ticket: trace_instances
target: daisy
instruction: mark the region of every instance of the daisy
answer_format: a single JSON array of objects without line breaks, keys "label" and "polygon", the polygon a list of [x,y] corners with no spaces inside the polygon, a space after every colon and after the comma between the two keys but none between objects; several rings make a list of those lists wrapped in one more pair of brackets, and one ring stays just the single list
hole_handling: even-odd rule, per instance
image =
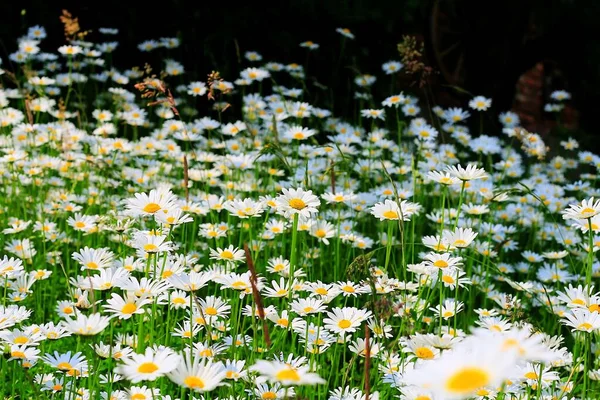
[{"label": "daisy", "polygon": [[352,192],[348,192],[344,193],[343,191],[337,192],[335,193],[331,192],[327,192],[321,196],[328,204],[343,203],[350,203],[358,197]]},{"label": "daisy", "polygon": [[485,96],[477,96],[470,100],[469,103],[469,107],[475,110],[480,111],[484,111],[488,109],[491,105],[492,100],[484,97]]},{"label": "daisy", "polygon": [[314,224],[310,226],[310,234],[315,237],[326,245],[329,245],[329,238],[335,237],[335,226],[327,221],[318,221]]},{"label": "daisy", "polygon": [[478,233],[473,231],[471,228],[455,228],[457,229],[453,232],[446,230],[443,232],[442,239],[446,241],[451,246],[457,248],[465,248],[469,246],[473,241],[477,237]]},{"label": "daisy", "polygon": [[224,365],[225,379],[231,379],[235,381],[241,378],[245,378],[248,372],[244,370],[245,362],[244,360],[240,361],[230,360],[226,360]]},{"label": "daisy", "polygon": [[375,204],[371,209],[371,214],[382,221],[385,220],[398,220],[402,217],[402,221],[410,221],[411,215],[418,211],[419,207],[416,203],[412,203],[402,200],[399,205],[394,201],[386,199],[383,203],[381,202]]},{"label": "daisy", "polygon": [[83,335],[87,336],[94,335],[104,330],[109,324],[110,318],[97,313],[93,313],[88,316],[78,313],[75,319],[67,318],[64,324],[66,329],[70,332],[77,335]]},{"label": "daisy", "polygon": [[405,104],[406,100],[405,96],[401,93],[401,94],[391,96],[386,98],[382,103],[383,106],[388,107],[397,107]]},{"label": "daisy", "polygon": [[336,32],[341,34],[343,36],[350,39],[354,39],[355,37],[348,28],[336,28]]},{"label": "daisy", "polygon": [[297,299],[293,301],[290,305],[291,310],[300,316],[305,316],[311,314],[320,313],[326,310],[326,306],[323,301],[318,299],[313,298],[309,298],[305,299]]},{"label": "daisy", "polygon": [[320,201],[317,196],[313,195],[311,190],[306,191],[302,188],[294,189],[289,189],[283,188],[282,193],[275,199],[278,213],[283,214],[287,219],[297,214],[302,217],[309,218],[314,214],[318,212],[317,208],[320,204]]},{"label": "daisy", "polygon": [[47,354],[41,359],[51,366],[58,369],[59,371],[66,372],[74,370],[82,371],[84,369],[84,365],[87,370],[87,362],[84,355],[80,352],[71,355],[71,350],[66,353],[60,355],[56,350],[53,355]]},{"label": "daisy", "polygon": [[436,360],[426,363],[422,367],[409,370],[403,376],[403,383],[432,391],[436,397],[450,400],[472,398],[481,387],[497,387],[514,372],[516,358],[514,353],[503,353],[498,344],[501,339],[485,338],[472,338],[464,341],[451,352],[446,352]]},{"label": "daisy", "polygon": [[78,262],[81,266],[81,270],[102,270],[111,266],[114,260],[114,253],[108,248],[93,249],[86,246],[78,252],[74,252],[72,255],[72,259]]},{"label": "daisy", "polygon": [[172,246],[172,242],[166,240],[168,235],[155,235],[144,232],[138,231],[134,236],[133,241],[134,239],[133,245],[142,255],[145,254],[155,253],[166,252],[170,251]]},{"label": "daisy", "polygon": [[283,276],[288,276],[290,268],[290,261],[281,257],[272,258],[268,260],[267,265],[267,271],[280,274]]},{"label": "daisy", "polygon": [[551,98],[558,101],[566,100],[571,98],[571,94],[569,92],[562,90],[556,90],[551,93],[550,98]]},{"label": "daisy", "polygon": [[465,111],[460,108],[451,108],[447,110],[443,114],[442,118],[444,119],[448,122],[453,124],[456,123],[460,122],[464,120],[470,116],[469,112]]},{"label": "daisy", "polygon": [[229,263],[234,263],[243,262],[245,259],[245,255],[244,250],[236,248],[232,245],[224,249],[219,248],[219,247],[215,250],[210,248],[210,259],[221,260],[225,261]]},{"label": "daisy", "polygon": [[600,213],[600,200],[594,201],[594,197],[590,197],[592,198],[582,200],[581,205],[577,204],[570,204],[568,209],[567,209],[562,212],[563,216],[563,219],[586,219],[591,218]]},{"label": "daisy", "polygon": [[597,311],[591,312],[584,308],[573,308],[570,313],[567,313],[562,321],[564,324],[573,328],[572,331],[580,331],[590,333],[597,331],[600,327],[600,315]]},{"label": "daisy", "polygon": [[441,184],[444,185],[448,186],[456,184],[460,182],[460,179],[454,176],[450,175],[450,173],[446,172],[430,171],[427,175],[428,178],[433,181]]},{"label": "daisy", "polygon": [[375,119],[385,120],[385,117],[384,110],[380,109],[364,109],[362,110],[361,111],[361,115],[366,118]]},{"label": "daisy", "polygon": [[67,220],[67,224],[72,227],[77,231],[90,232],[96,228],[97,218],[96,216],[84,215],[80,213],[76,213],[73,217],[69,217]]},{"label": "daisy", "polygon": [[433,267],[441,269],[452,268],[459,268],[462,264],[462,257],[452,257],[451,253],[444,253],[440,254],[432,253],[428,253],[424,258],[424,264]]},{"label": "daisy", "polygon": [[79,46],[65,45],[58,47],[58,52],[64,55],[71,56],[81,53],[82,53],[83,49]]},{"label": "daisy", "polygon": [[223,205],[224,209],[230,212],[230,215],[238,217],[243,219],[251,217],[259,217],[263,212],[265,208],[265,204],[259,201],[248,198],[241,201],[237,200],[226,201]]},{"label": "daisy", "polygon": [[136,193],[134,199],[127,199],[126,209],[129,214],[133,216],[138,216],[153,215],[161,210],[167,210],[167,211],[176,206],[176,196],[169,190],[162,190],[152,189],[149,194],[143,193]]},{"label": "daisy", "polygon": [[472,164],[468,164],[466,168],[464,168],[459,164],[455,166],[454,165],[446,167],[446,170],[453,176],[463,181],[467,181],[486,178],[488,176],[484,169],[478,168]]},{"label": "daisy", "polygon": [[[230,312],[231,306],[225,301],[219,297],[212,296],[208,296],[203,299],[198,299],[198,304],[204,316],[210,318],[210,317],[217,318],[227,318]],[[193,311],[197,311],[195,306]]]},{"label": "daisy", "polygon": [[347,297],[347,296],[351,296],[355,297],[360,294],[369,293],[370,291],[370,287],[365,285],[360,285],[350,281],[344,282],[338,282],[333,285],[337,289],[335,293],[340,293]]},{"label": "daisy", "polygon": [[312,385],[325,383],[324,379],[320,378],[318,374],[309,372],[309,367],[307,366],[294,367],[286,363],[275,361],[259,360],[248,369],[251,371],[258,372],[261,376],[256,380],[261,383],[267,380],[273,383],[279,383],[284,386],[297,385]]},{"label": "daisy", "polygon": [[383,71],[388,75],[393,74],[400,71],[404,66],[401,62],[395,61],[391,61],[384,63],[382,66]]},{"label": "daisy", "polygon": [[129,319],[135,314],[144,314],[143,306],[152,303],[152,300],[144,297],[140,298],[128,295],[126,299],[115,293],[111,293],[111,299],[106,300],[107,305],[103,307],[112,314],[120,319]]},{"label": "daisy", "polygon": [[436,316],[440,316],[446,320],[454,316],[463,309],[464,303],[458,301],[458,302],[453,299],[446,299],[441,306],[441,308],[439,304],[436,308],[432,307],[429,309],[434,312]]},{"label": "daisy", "polygon": [[318,132],[312,129],[301,127],[303,126],[295,125],[290,127],[283,133],[283,137],[289,140],[296,140],[301,141],[313,136]]},{"label": "daisy", "polygon": [[191,357],[187,351],[183,359],[175,369],[167,374],[168,378],[172,381],[181,386],[192,390],[196,392],[209,392],[219,386],[224,385],[223,380],[226,376],[227,372],[221,362],[214,362],[205,358],[195,357]]},{"label": "daisy", "polygon": [[319,48],[319,44],[315,43],[311,41],[307,41],[300,43],[300,47],[308,48],[310,50],[314,50]]},{"label": "daisy", "polygon": [[353,307],[349,307],[339,308],[337,307],[332,309],[332,311],[326,313],[327,317],[323,321],[325,328],[334,333],[342,334],[355,332],[362,322],[366,320],[371,316],[371,312]]},{"label": "daisy", "polygon": [[27,345],[19,345],[15,344],[10,346],[10,357],[7,361],[18,359],[16,360],[21,360],[24,362],[25,360],[34,361],[38,359],[39,357],[40,350],[36,348],[32,347],[27,347]]},{"label": "daisy", "polygon": [[147,347],[144,354],[131,354],[130,357],[124,358],[122,360],[124,364],[117,366],[116,372],[122,375],[133,383],[136,383],[147,380],[152,381],[176,369],[181,361],[181,356],[175,353],[168,347],[156,348]]}]

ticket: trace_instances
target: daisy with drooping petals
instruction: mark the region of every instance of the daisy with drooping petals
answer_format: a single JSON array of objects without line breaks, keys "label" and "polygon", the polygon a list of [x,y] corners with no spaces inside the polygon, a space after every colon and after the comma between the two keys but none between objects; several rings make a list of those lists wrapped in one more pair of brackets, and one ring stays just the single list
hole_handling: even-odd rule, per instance
[{"label": "daisy with drooping petals", "polygon": [[137,232],[134,237],[134,241],[133,245],[141,254],[154,253],[166,252],[170,250],[172,245],[171,241],[166,241],[167,235],[157,235],[149,234],[145,232]]},{"label": "daisy with drooping petals", "polygon": [[453,232],[445,230],[442,236],[442,240],[446,240],[449,246],[457,248],[465,248],[469,246],[473,241],[477,237],[478,233],[473,231],[471,228],[458,228]]},{"label": "daisy with drooping petals", "polygon": [[144,381],[152,381],[176,369],[182,357],[169,348],[164,347],[156,349],[148,347],[143,354],[132,354],[128,357],[123,359],[124,364],[117,367],[116,372],[122,375],[133,383]]},{"label": "daisy with drooping petals", "polygon": [[88,316],[78,313],[75,319],[67,319],[65,323],[65,328],[70,332],[74,334],[88,336],[97,334],[106,328],[109,324],[110,318],[97,313],[91,314]]},{"label": "daisy with drooping petals", "polygon": [[78,252],[72,253],[72,258],[81,265],[81,270],[101,270],[110,267],[114,260],[114,253],[107,248],[92,249],[86,246]]},{"label": "daisy with drooping petals", "polygon": [[448,186],[459,183],[460,179],[451,175],[447,172],[430,171],[427,176],[429,179],[435,182]]},{"label": "daisy with drooping petals", "polygon": [[584,332],[591,333],[600,329],[600,315],[597,311],[591,312],[585,308],[573,308],[570,313],[565,314],[563,321],[562,319],[562,323],[573,328],[572,331],[579,331]]},{"label": "daisy with drooping petals", "polygon": [[257,380],[257,382],[262,383],[267,380],[273,383],[279,383],[284,386],[297,385],[312,385],[325,383],[325,380],[321,378],[318,374],[309,372],[309,367],[307,366],[294,367],[286,363],[276,361],[258,360],[249,370],[257,372],[261,375]]},{"label": "daisy with drooping petals", "polygon": [[214,390],[215,388],[224,384],[222,382],[226,376],[226,370],[221,362],[214,362],[205,358],[197,357],[191,357],[187,351],[176,368],[167,374],[168,378],[175,383],[181,386],[197,392],[206,392]]},{"label": "daisy with drooping petals", "polygon": [[300,126],[294,125],[296,126],[292,126],[284,132],[283,137],[288,140],[297,140],[299,141],[307,139],[313,136],[318,132],[315,130],[311,129]]},{"label": "daisy with drooping petals", "polygon": [[446,167],[446,170],[453,176],[463,181],[467,181],[486,178],[488,176],[486,172],[483,168],[477,168],[477,166],[473,164],[468,164],[466,168],[464,168],[459,164],[455,166],[454,165]]}]

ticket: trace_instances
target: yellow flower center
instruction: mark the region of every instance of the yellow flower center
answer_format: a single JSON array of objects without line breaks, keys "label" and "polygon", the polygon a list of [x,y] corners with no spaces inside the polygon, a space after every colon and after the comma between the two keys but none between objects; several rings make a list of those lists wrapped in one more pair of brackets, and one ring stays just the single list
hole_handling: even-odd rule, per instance
[{"label": "yellow flower center", "polygon": [[155,203],[148,203],[145,207],[144,205],[143,211],[147,213],[154,213],[160,210],[161,208],[159,204]]},{"label": "yellow flower center", "polygon": [[452,374],[446,382],[445,387],[448,392],[463,395],[467,395],[473,392],[480,387],[488,385],[490,381],[490,374],[484,369],[477,367],[465,367]]},{"label": "yellow flower center", "polygon": [[286,319],[282,318],[277,321],[278,326],[279,325],[285,326],[287,327],[289,323],[290,322]]},{"label": "yellow flower center", "polygon": [[383,217],[387,219],[398,219],[398,213],[395,211],[389,210],[382,213]]},{"label": "yellow flower center", "polygon": [[437,260],[432,264],[436,267],[440,268],[444,268],[448,267],[449,264],[444,260]]},{"label": "yellow flower center", "polygon": [[221,258],[232,260],[234,257],[234,256],[232,252],[228,250],[224,250],[221,254]]},{"label": "yellow flower center", "polygon": [[434,358],[434,354],[429,348],[425,347],[420,347],[415,350],[415,354],[418,358],[425,359],[429,360]]},{"label": "yellow flower center", "polygon": [[153,373],[159,369],[159,368],[155,363],[151,362],[146,362],[141,364],[138,368],[138,372],[140,373],[149,374]]},{"label": "yellow flower center", "polygon": [[276,399],[277,397],[276,393],[272,392],[268,391],[270,392],[264,392],[261,396],[261,398],[265,400],[270,399]]},{"label": "yellow flower center", "polygon": [[533,380],[537,380],[538,376],[537,376],[536,372],[531,371],[524,374],[525,378]]},{"label": "yellow flower center", "polygon": [[77,221],[74,225],[76,226],[74,227],[81,229],[85,227],[85,223],[80,221]]},{"label": "yellow flower center", "polygon": [[307,206],[305,202],[301,199],[297,198],[294,198],[289,201],[289,206],[297,210],[301,210],[305,208]]},{"label": "yellow flower center", "polygon": [[58,364],[57,367],[60,370],[69,370],[73,368],[71,364],[67,362],[62,362]]},{"label": "yellow flower center", "polygon": [[326,235],[326,231],[323,229],[318,229],[315,233],[316,236],[320,238],[324,238]]},{"label": "yellow flower center", "polygon": [[320,287],[315,290],[315,293],[323,296],[327,295],[328,293],[327,289]]},{"label": "yellow flower center", "polygon": [[296,370],[290,368],[279,371],[276,375],[276,379],[280,381],[288,381],[299,382],[301,378],[300,377]]},{"label": "yellow flower center", "polygon": [[581,324],[576,328],[579,330],[590,330],[594,327],[590,324],[591,323],[585,322]]},{"label": "yellow flower center", "polygon": [[233,288],[238,289],[242,289],[247,287],[246,283],[242,281],[237,281],[232,284],[232,285]]},{"label": "yellow flower center", "polygon": [[122,307],[121,312],[124,314],[133,314],[137,309],[137,308],[136,304],[132,303],[127,303]]},{"label": "yellow flower center", "polygon": [[454,284],[455,282],[454,278],[451,276],[447,275],[443,275],[442,277],[442,281],[449,284]]},{"label": "yellow flower center", "polygon": [[582,299],[577,298],[577,299],[572,300],[572,304],[579,305],[585,305],[585,301]]},{"label": "yellow flower center", "polygon": [[205,310],[205,314],[211,315],[212,316],[217,315],[217,309],[213,307],[207,307]]},{"label": "yellow flower center", "polygon": [[11,352],[11,357],[16,358],[26,358],[26,356],[24,352],[20,351],[15,351]]},{"label": "yellow flower center", "polygon": [[342,329],[346,329],[350,327],[352,322],[346,319],[343,319],[338,322],[338,326]]},{"label": "yellow flower center", "polygon": [[97,263],[93,262],[90,262],[85,265],[90,269],[97,269],[99,267]]},{"label": "yellow flower center", "polygon": [[143,247],[146,252],[156,252],[158,250],[158,246],[157,246],[154,244],[149,243],[149,244],[144,245]]},{"label": "yellow flower center", "polygon": [[202,389],[206,386],[203,380],[195,376],[188,376],[188,377],[184,379],[184,383],[187,387],[195,389]]},{"label": "yellow flower center", "polygon": [[16,344],[25,344],[30,340],[25,336],[20,336],[16,338],[15,337],[14,342]]}]

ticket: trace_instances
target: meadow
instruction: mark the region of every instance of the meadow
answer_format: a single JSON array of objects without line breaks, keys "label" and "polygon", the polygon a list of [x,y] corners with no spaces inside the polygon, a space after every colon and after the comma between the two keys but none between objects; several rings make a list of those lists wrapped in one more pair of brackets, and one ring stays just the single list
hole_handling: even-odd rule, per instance
[{"label": "meadow", "polygon": [[[117,28],[98,28],[92,42],[71,16],[64,14],[66,45],[46,49],[43,26],[32,26],[16,42],[0,73],[0,278],[4,285],[0,310],[0,396],[4,399],[126,400],[217,399],[439,400],[470,399],[598,399],[600,296],[593,286],[600,275],[600,202],[597,184],[600,157],[580,147],[576,138],[567,138],[551,149],[542,136],[521,128],[518,113],[494,108],[494,100],[475,94],[461,107],[439,107],[420,90],[432,70],[421,62],[418,44],[408,39],[375,71],[357,73],[352,84],[354,112],[338,117],[310,97],[315,85],[307,79],[306,64],[264,59],[255,49],[240,49],[240,75],[223,77],[215,70],[201,80],[190,80],[184,65],[170,56],[181,40],[167,37],[141,42],[135,52],[159,54],[163,64],[118,70],[111,55],[119,45]],[[349,29],[332,27],[331,34],[339,36],[339,49],[322,49],[312,41],[297,44],[307,51],[334,51],[341,55],[355,37]],[[544,109],[558,118],[571,94],[557,89]],[[409,74],[416,83],[397,91],[399,74]],[[371,90],[376,81],[391,89],[384,94]],[[483,118],[495,121],[495,131],[483,130]]]}]

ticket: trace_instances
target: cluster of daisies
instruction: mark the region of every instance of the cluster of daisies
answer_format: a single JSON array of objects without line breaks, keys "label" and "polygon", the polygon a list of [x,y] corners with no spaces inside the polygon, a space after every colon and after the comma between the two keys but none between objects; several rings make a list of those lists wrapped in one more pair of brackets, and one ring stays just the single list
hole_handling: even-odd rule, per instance
[{"label": "cluster of daisies", "polygon": [[[1,280],[4,286],[0,308],[0,396],[13,398],[120,399],[307,399],[356,400],[397,398],[406,400],[594,398],[599,388],[600,293],[593,287],[600,274],[600,203],[596,186],[600,157],[580,148],[575,138],[562,141],[560,149],[549,149],[541,136],[521,128],[517,113],[492,109],[492,99],[474,96],[465,109],[434,107],[431,114],[420,109],[419,98],[404,92],[377,94],[374,84],[404,70],[401,61],[384,62],[382,78],[364,72],[354,77],[355,99],[371,108],[361,110],[358,121],[350,122],[310,103],[302,82],[307,73],[301,65],[265,62],[257,51],[244,53],[247,64],[231,82],[212,74],[211,79],[180,84],[187,74],[182,63],[165,58],[160,81],[138,69],[120,70],[106,61],[119,42],[110,40],[119,30],[101,27],[98,42],[75,40],[53,52],[42,51],[45,29],[35,25],[20,40],[9,61],[28,74],[3,74],[0,94]],[[475,113],[491,113],[498,122],[497,132],[481,132],[469,122]],[[141,42],[141,52],[179,48],[177,37]],[[547,110],[558,113],[571,95],[561,90],[551,94]],[[155,89],[150,107],[135,85],[144,79],[144,87]],[[337,28],[344,41],[357,39],[348,28]],[[319,44],[307,40],[299,46],[317,52]],[[9,77],[23,80],[18,87]]]}]

